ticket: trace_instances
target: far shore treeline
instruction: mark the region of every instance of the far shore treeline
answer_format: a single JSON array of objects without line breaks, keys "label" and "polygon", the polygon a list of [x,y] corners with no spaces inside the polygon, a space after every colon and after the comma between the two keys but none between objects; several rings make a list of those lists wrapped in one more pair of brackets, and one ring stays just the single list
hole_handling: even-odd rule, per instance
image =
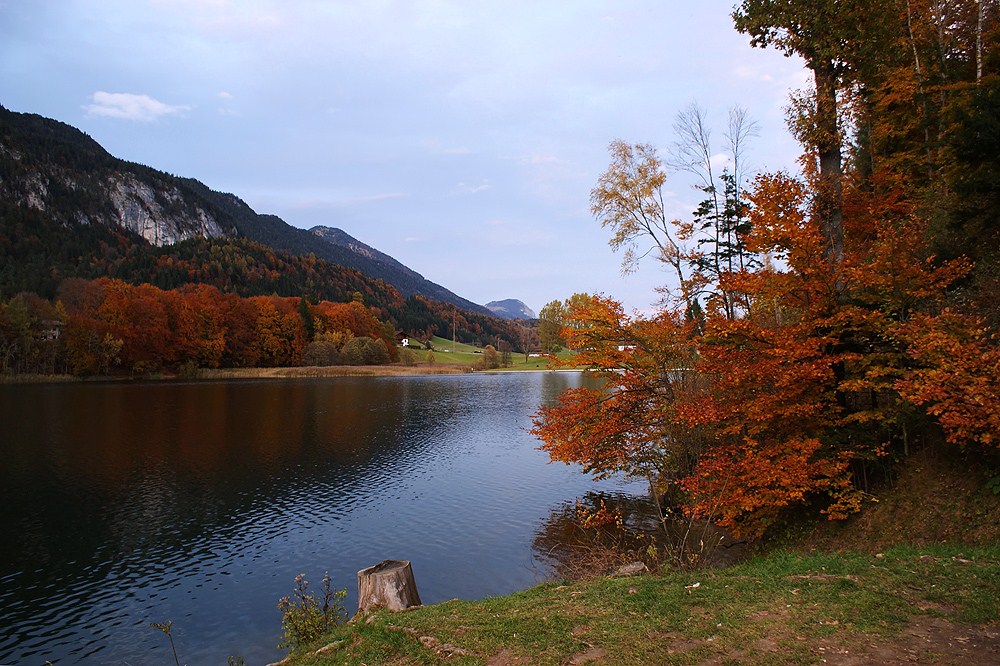
[{"label": "far shore treeline", "polygon": [[204,283],[190,283],[174,289],[163,289],[147,283],[135,285],[114,278],[66,278],[51,300],[26,291],[0,302],[0,373],[100,375],[192,371],[199,368],[220,368],[351,365],[379,365],[399,360],[396,338],[401,322],[413,336],[427,339],[436,334],[448,334],[454,321],[458,338],[473,343],[486,339],[515,339],[517,324],[463,311],[422,297],[399,298],[389,307],[366,306],[359,291],[348,302],[312,301],[304,296],[259,295],[244,297]]}]

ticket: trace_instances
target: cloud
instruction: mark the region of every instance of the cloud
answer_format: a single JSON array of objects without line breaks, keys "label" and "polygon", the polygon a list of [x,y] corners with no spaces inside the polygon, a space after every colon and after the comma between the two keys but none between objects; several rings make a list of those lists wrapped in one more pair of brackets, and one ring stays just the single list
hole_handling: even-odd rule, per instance
[{"label": "cloud", "polygon": [[474,194],[485,191],[490,190],[492,186],[489,180],[483,180],[479,185],[470,185],[464,182],[459,182],[455,189],[456,193],[463,194]]},{"label": "cloud", "polygon": [[89,115],[106,117],[143,122],[151,122],[163,116],[180,114],[191,109],[186,105],[170,105],[145,95],[126,93],[111,93],[103,91],[97,91],[92,96],[92,103],[83,107]]},{"label": "cloud", "polygon": [[216,94],[219,99],[231,100],[234,98],[232,94],[226,91],[220,91],[220,92]]},{"label": "cloud", "polygon": [[728,166],[731,160],[730,156],[724,153],[718,153],[711,156],[710,161],[712,168],[717,171],[723,169]]}]

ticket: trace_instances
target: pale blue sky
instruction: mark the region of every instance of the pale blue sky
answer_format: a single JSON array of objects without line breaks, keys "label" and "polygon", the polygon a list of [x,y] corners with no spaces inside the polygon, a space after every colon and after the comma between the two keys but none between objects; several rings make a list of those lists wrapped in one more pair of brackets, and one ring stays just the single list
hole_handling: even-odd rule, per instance
[{"label": "pale blue sky", "polygon": [[[742,104],[762,126],[749,157],[758,169],[793,169],[798,149],[784,127],[783,110],[789,90],[806,82],[800,62],[754,48],[731,27],[731,2],[654,0],[436,0],[331,1],[299,0],[0,0],[0,103],[15,111],[38,113],[80,127],[117,156],[202,181],[214,189],[236,193],[259,212],[275,214],[304,229],[319,224],[338,227],[474,302],[518,297],[536,311],[547,302],[579,291],[607,293],[633,308],[648,308],[668,275],[651,263],[626,278],[619,274],[620,259],[607,246],[608,233],[589,214],[588,194],[607,165],[607,144],[615,138],[669,147],[674,115],[693,101],[706,108],[720,142],[729,106]],[[699,198],[683,178],[670,179],[670,203],[676,217],[687,217]]]}]

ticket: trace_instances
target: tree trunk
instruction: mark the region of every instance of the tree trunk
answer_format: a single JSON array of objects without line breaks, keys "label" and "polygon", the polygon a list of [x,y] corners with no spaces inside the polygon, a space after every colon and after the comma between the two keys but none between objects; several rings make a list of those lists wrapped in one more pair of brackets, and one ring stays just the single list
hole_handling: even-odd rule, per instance
[{"label": "tree trunk", "polygon": [[976,41],[976,79],[977,85],[981,80],[983,73],[982,38],[984,15],[984,11],[983,0],[977,0],[977,18]]},{"label": "tree trunk", "polygon": [[842,163],[837,98],[837,78],[833,62],[825,61],[813,65],[816,88],[816,146],[820,162],[818,210],[824,241],[824,255],[836,271],[844,257],[842,211]]},{"label": "tree trunk", "polygon": [[387,560],[358,572],[358,587],[359,593],[358,616],[381,607],[393,610],[400,610],[421,604],[410,562],[403,560]]}]

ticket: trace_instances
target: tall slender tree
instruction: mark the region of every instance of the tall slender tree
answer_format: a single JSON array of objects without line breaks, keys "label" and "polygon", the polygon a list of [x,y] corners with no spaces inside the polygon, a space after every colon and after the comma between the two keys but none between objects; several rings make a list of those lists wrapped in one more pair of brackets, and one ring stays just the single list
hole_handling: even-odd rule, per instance
[{"label": "tall slender tree", "polygon": [[826,258],[835,270],[844,259],[842,124],[838,93],[843,87],[856,81],[859,74],[871,65],[873,51],[889,47],[887,27],[892,24],[895,13],[892,4],[865,0],[744,0],[733,12],[736,29],[751,36],[751,43],[758,47],[776,46],[787,55],[799,55],[813,74],[814,94],[808,120],[800,133],[800,138],[815,151],[818,163],[818,188],[815,201],[815,213],[823,234]]}]

